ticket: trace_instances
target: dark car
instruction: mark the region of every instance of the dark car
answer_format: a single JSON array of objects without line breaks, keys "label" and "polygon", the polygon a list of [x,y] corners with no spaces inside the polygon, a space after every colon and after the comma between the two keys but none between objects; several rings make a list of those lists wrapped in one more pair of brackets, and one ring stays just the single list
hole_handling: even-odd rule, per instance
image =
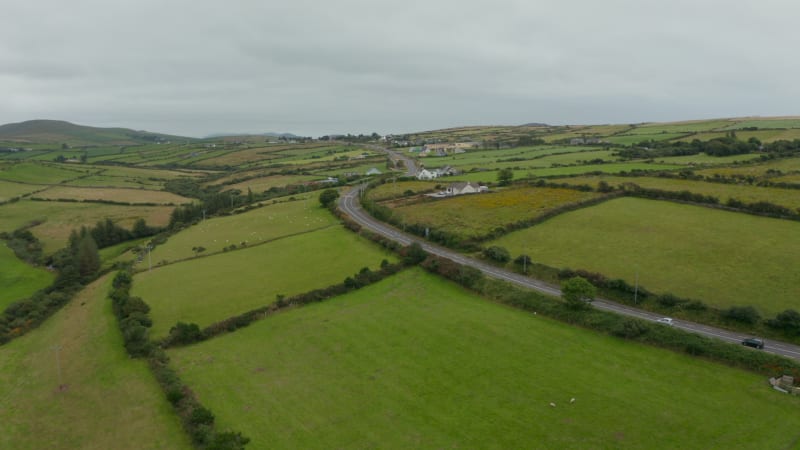
[{"label": "dark car", "polygon": [[764,347],[764,341],[760,339],[756,338],[748,338],[741,341],[742,345],[751,347],[759,349],[763,349]]}]

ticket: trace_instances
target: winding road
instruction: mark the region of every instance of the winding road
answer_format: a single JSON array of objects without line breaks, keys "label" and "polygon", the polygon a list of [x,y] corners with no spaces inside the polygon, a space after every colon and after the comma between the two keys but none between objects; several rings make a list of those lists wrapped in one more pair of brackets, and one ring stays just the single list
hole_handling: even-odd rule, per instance
[{"label": "winding road", "polygon": [[[489,276],[511,282],[523,287],[536,290],[554,296],[561,296],[561,291],[558,287],[494,266],[440,246],[432,244],[424,239],[406,233],[373,218],[360,207],[359,198],[364,186],[358,186],[339,198],[339,208],[363,227],[380,234],[403,245],[408,245],[414,242],[419,243],[425,251],[477,269]],[[744,339],[752,336],[683,320],[673,320],[673,326],[684,330],[738,344]],[[592,303],[594,307],[624,315],[652,321],[664,317],[650,312],[598,298]],[[776,341],[767,341],[763,351],[769,352],[795,359],[800,359],[800,346]]]}]

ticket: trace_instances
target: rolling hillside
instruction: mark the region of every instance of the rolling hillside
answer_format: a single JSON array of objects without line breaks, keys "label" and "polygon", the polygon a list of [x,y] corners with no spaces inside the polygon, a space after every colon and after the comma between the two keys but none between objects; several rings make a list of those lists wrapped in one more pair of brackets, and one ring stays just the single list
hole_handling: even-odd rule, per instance
[{"label": "rolling hillside", "polygon": [[181,137],[124,128],[102,128],[78,125],[69,122],[56,120],[32,120],[23,122],[0,125],[0,142],[8,142],[49,144],[88,145],[131,145],[166,141],[178,139],[183,140],[189,140],[190,138]]}]

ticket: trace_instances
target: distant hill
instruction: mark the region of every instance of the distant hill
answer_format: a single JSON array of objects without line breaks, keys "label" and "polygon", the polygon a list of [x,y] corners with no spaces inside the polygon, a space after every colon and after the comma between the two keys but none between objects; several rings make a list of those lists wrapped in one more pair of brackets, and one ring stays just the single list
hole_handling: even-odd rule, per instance
[{"label": "distant hill", "polygon": [[78,125],[66,121],[50,120],[32,120],[23,122],[0,125],[0,141],[24,143],[51,144],[58,144],[65,143],[72,146],[93,145],[130,145],[177,140],[194,140],[190,138],[122,128],[102,128]]},{"label": "distant hill", "polygon": [[275,138],[296,139],[301,137],[291,133],[283,133],[267,132],[265,133],[254,133],[256,134],[248,133],[216,133],[207,135],[205,138],[209,139],[211,138],[234,137],[271,137]]}]

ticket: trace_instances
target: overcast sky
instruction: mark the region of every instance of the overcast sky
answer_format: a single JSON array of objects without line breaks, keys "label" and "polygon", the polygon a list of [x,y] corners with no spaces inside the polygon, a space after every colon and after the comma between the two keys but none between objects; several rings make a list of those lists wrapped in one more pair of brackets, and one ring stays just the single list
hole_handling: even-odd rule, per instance
[{"label": "overcast sky", "polygon": [[315,136],[331,133],[396,133],[465,125],[513,125],[534,122],[558,124],[619,123],[759,115],[800,115],[800,3],[795,0],[549,0],[259,0],[94,0],[2,0],[0,35],[0,124],[38,118],[66,120],[92,126],[119,126],[192,136],[221,132],[287,132]]}]

